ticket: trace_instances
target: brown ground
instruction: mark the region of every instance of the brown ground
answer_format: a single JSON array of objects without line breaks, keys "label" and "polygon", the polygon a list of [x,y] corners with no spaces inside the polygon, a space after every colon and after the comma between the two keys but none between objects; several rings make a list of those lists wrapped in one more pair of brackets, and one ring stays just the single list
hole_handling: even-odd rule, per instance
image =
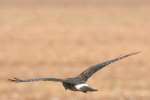
[{"label": "brown ground", "polygon": [[[150,65],[149,61],[150,57],[150,27],[150,8],[148,4],[135,4],[130,5],[116,4],[101,5],[97,4],[88,4],[83,6],[78,4],[50,5],[31,5],[16,4],[16,6],[13,4],[6,5],[2,5],[1,3],[0,16],[0,91],[0,100],[150,100]],[[95,64],[114,57],[134,51],[142,51],[142,53],[113,64],[97,73],[93,77],[88,83],[99,90],[99,92],[83,94],[85,93],[65,91],[61,84],[50,82],[44,82],[24,84],[17,84],[8,82],[7,79],[15,76],[20,78],[45,77],[45,76],[58,77],[62,78],[76,75],[91,65]]]}]

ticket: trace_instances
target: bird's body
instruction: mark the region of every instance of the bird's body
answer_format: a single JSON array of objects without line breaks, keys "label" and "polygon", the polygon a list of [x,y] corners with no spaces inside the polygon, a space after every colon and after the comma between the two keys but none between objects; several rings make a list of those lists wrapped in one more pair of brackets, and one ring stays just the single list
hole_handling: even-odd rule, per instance
[{"label": "bird's body", "polygon": [[89,85],[85,83],[85,82],[81,80],[77,77],[73,78],[68,78],[66,79],[62,82],[65,89],[67,90],[68,89],[74,91],[80,91],[84,92],[91,91],[97,91],[97,90],[90,87],[89,86]]},{"label": "bird's body", "polygon": [[10,79],[8,80],[13,81],[18,83],[25,82],[41,81],[50,81],[61,82],[66,90],[68,89],[74,91],[80,91],[86,93],[86,92],[90,92],[97,91],[97,89],[92,88],[87,84],[86,83],[87,81],[93,74],[101,69],[106,66],[112,63],[127,57],[130,56],[138,54],[140,52],[133,52],[135,53],[131,53],[123,56],[118,57],[114,59],[108,60],[99,64],[94,65],[90,67],[81,73],[77,76],[75,77],[63,79],[53,78],[37,78],[24,80],[16,78]]}]

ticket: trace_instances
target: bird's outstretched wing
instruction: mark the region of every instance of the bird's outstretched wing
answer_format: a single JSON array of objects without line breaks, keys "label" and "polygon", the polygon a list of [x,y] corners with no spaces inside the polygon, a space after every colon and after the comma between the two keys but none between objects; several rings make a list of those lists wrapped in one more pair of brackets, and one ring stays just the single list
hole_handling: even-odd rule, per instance
[{"label": "bird's outstretched wing", "polygon": [[27,79],[23,80],[18,78],[14,78],[12,79],[7,79],[10,81],[19,83],[22,82],[28,82],[41,81],[52,81],[59,82],[63,82],[63,80],[62,79],[54,78],[39,78]]},{"label": "bird's outstretched wing", "polygon": [[84,71],[79,75],[77,77],[81,80],[86,82],[94,73],[106,66],[112,63],[125,58],[130,56],[135,55],[141,52],[134,52],[132,53],[127,54],[123,56],[122,56],[109,60],[106,61],[99,64],[94,65]]}]

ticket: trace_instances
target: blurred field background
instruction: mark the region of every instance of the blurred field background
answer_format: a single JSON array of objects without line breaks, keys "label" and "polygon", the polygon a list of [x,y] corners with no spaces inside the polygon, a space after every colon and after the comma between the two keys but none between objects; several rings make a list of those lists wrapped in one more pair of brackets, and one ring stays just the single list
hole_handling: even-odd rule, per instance
[{"label": "blurred field background", "polygon": [[[7,0],[1,0],[0,3],[0,76],[0,100],[150,100],[150,62],[149,64],[150,54],[149,52],[150,48],[150,5],[148,0],[81,0],[58,0],[54,1],[50,0],[15,0],[11,1]],[[10,78],[17,77],[25,79],[35,77],[58,77],[63,78],[77,75],[91,65],[96,64],[108,59],[116,57],[128,53],[135,51],[142,51],[142,53],[113,64],[97,73],[87,82],[92,86],[98,89],[98,92],[83,94],[85,93],[66,91],[60,83],[47,82],[43,82],[24,84],[17,84],[8,82],[7,79]]]}]

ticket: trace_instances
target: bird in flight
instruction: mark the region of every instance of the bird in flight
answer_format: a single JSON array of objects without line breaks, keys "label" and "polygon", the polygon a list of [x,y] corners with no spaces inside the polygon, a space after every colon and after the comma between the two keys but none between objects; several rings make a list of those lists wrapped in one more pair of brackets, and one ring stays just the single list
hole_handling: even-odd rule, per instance
[{"label": "bird in flight", "polygon": [[9,79],[9,81],[15,82],[18,83],[27,82],[42,81],[51,81],[63,83],[62,84],[66,90],[67,89],[74,91],[80,91],[85,93],[87,92],[91,92],[98,91],[98,90],[91,87],[87,84],[86,83],[89,78],[96,72],[108,65],[115,62],[130,56],[135,55],[141,52],[132,52],[134,53],[130,53],[119,57],[117,57],[113,59],[108,60],[98,64],[92,66],[88,68],[84,71],[78,75],[74,77],[62,79],[56,78],[49,78],[51,77],[43,78],[39,78],[27,79],[23,80],[18,78]]}]

